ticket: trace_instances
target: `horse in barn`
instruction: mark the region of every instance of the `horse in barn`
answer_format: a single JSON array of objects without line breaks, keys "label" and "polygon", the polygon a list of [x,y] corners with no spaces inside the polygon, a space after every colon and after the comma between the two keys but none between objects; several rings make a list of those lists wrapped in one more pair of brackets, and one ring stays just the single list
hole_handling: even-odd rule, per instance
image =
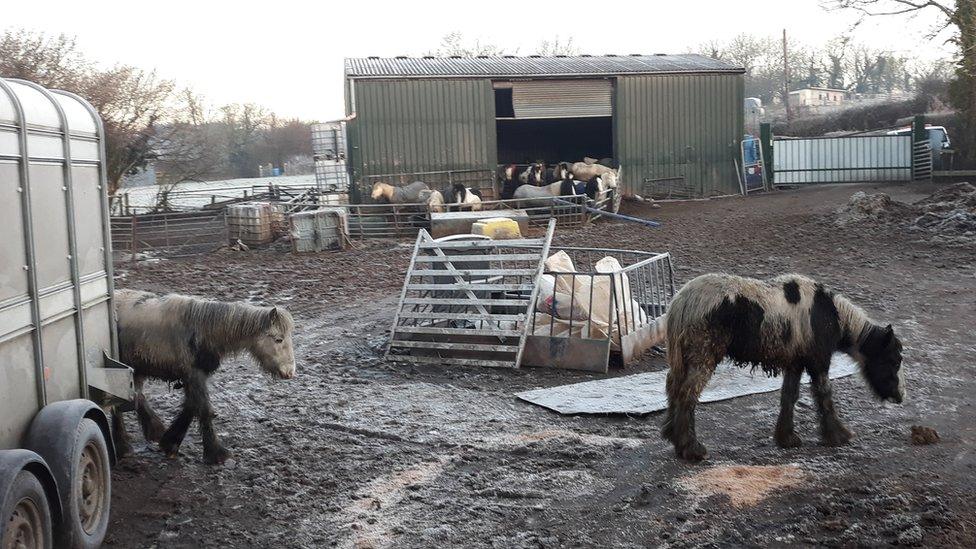
[{"label": "horse in barn", "polygon": [[666,320],[668,362],[670,367],[666,384],[668,408],[661,435],[673,443],[678,456],[691,462],[707,458],[707,450],[696,438],[694,413],[699,396],[720,361],[727,356],[739,366],[759,367],[768,375],[783,375],[780,412],[775,431],[775,441],[781,447],[799,447],[802,443],[794,431],[793,412],[798,398],[801,376],[804,371],[810,375],[812,393],[818,409],[821,435],[826,444],[832,446],[846,444],[852,435],[837,416],[828,373],[833,352],[846,353],[857,363],[868,385],[879,398],[900,404],[905,396],[902,366],[902,346],[891,325],[883,326],[872,321],[864,312],[845,297],[804,276],[788,274],[765,281],[724,274],[705,274],[690,281],[676,294],[668,309]]},{"label": "horse in barn", "polygon": [[553,197],[577,195],[573,179],[566,179],[559,182],[539,187],[529,184],[522,185],[517,188],[513,194],[513,198],[521,200],[520,207],[537,207],[548,206],[553,203],[550,199]]},{"label": "horse in barn", "polygon": [[384,182],[378,182],[374,183],[371,193],[371,197],[374,201],[392,204],[411,204],[420,203],[420,193],[425,190],[429,190],[429,186],[425,183],[421,181],[416,181],[407,185],[397,187]]},{"label": "horse in barn", "polygon": [[518,169],[517,165],[513,164],[498,166],[497,174],[497,178],[502,184],[502,188],[499,195],[502,199],[511,199],[516,188],[520,185]]},{"label": "horse in barn", "polygon": [[441,213],[445,211],[445,205],[442,193],[436,190],[431,190],[423,190],[419,193],[418,198],[420,202],[427,205],[428,212],[435,213]]},{"label": "horse in barn", "polygon": [[519,179],[522,184],[527,184],[537,186],[542,186],[546,184],[545,168],[545,164],[540,162],[530,164],[520,175]]},{"label": "horse in barn", "polygon": [[[135,409],[146,439],[157,443],[168,456],[175,456],[193,420],[198,419],[203,442],[204,461],[208,464],[221,464],[231,455],[218,439],[213,423],[214,414],[208,393],[207,380],[219,367],[223,359],[244,352],[249,353],[258,363],[262,371],[274,378],[287,379],[294,377],[296,370],[292,339],[293,319],[286,310],[276,307],[258,307],[243,303],[226,303],[173,294],[161,295],[133,290],[116,290],[115,295],[115,313],[117,317],[120,360],[134,369],[136,390]],[[184,402],[177,417],[167,429],[146,401],[142,388],[147,377],[180,384],[184,391]],[[114,431],[123,453],[129,448],[120,411],[113,412]]]},{"label": "horse in barn", "polygon": [[482,208],[481,204],[482,200],[481,192],[477,189],[473,189],[459,183],[455,183],[452,187],[450,192],[451,200],[451,204],[455,204],[457,210],[461,210],[480,211]]}]

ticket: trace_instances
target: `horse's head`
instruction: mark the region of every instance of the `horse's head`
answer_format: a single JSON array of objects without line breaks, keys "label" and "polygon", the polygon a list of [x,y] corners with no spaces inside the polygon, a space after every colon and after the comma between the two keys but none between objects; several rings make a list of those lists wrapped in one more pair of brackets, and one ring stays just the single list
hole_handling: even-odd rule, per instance
[{"label": "horse's head", "polygon": [[570,170],[569,164],[565,162],[560,162],[556,168],[556,173],[557,179],[561,180],[572,179],[572,174]]},{"label": "horse's head", "polygon": [[862,366],[862,372],[868,384],[878,397],[886,401],[900,403],[905,399],[905,391],[902,367],[902,345],[890,324],[884,328],[874,326],[870,328],[867,336],[861,344],[859,350],[863,357]]},{"label": "horse's head", "polygon": [[263,330],[256,338],[250,349],[262,369],[273,377],[281,379],[289,379],[295,376],[296,366],[293,347],[292,334],[294,324],[291,316],[284,308],[273,307],[264,312]]},{"label": "horse's head", "polygon": [[467,193],[467,189],[463,184],[459,183],[453,183],[450,194],[451,196],[451,202],[456,203],[463,203]]},{"label": "horse's head", "polygon": [[543,184],[545,180],[545,164],[541,163],[536,163],[531,165],[530,179],[530,183],[538,186]]},{"label": "horse's head", "polygon": [[375,201],[385,198],[388,202],[392,199],[394,187],[386,183],[378,181],[372,186],[371,198]]}]

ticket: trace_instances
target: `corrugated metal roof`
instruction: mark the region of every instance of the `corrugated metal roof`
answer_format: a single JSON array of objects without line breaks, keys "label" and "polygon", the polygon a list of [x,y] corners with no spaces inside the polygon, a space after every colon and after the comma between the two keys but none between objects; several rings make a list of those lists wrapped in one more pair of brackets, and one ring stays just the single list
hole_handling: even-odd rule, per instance
[{"label": "corrugated metal roof", "polygon": [[555,56],[551,57],[536,56],[466,57],[432,57],[412,58],[406,57],[386,58],[374,57],[345,59],[345,75],[351,78],[442,77],[514,77],[567,76],[607,76],[629,74],[690,73],[744,73],[743,68],[697,54],[686,54],[672,55],[656,54],[652,55]]}]

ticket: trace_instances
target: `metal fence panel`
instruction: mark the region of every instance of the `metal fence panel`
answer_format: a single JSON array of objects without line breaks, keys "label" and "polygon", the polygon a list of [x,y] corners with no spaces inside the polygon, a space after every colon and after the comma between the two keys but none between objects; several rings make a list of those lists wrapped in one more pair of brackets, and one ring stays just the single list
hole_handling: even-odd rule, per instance
[{"label": "metal fence panel", "polygon": [[196,212],[173,212],[167,213],[112,217],[111,222],[112,246],[116,251],[129,254],[133,260],[141,253],[162,253],[166,255],[185,255],[212,251],[228,243],[228,232],[225,212],[221,210],[211,211],[205,210]]},{"label": "metal fence panel", "polygon": [[774,139],[774,177],[776,185],[846,182],[892,181],[910,181],[913,177],[912,144],[910,135],[884,135],[880,136],[862,136],[794,139]]}]

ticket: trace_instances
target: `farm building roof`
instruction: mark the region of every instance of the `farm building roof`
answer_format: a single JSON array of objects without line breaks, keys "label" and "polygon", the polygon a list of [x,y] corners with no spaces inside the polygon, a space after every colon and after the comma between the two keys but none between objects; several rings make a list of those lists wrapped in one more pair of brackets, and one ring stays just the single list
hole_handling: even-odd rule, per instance
[{"label": "farm building roof", "polygon": [[565,76],[602,76],[646,74],[697,73],[743,73],[744,68],[697,54],[667,55],[663,54],[643,55],[630,55],[526,56],[431,57],[427,56],[418,58],[404,57],[385,58],[375,57],[345,59],[345,76],[352,78],[467,77],[542,77]]}]

